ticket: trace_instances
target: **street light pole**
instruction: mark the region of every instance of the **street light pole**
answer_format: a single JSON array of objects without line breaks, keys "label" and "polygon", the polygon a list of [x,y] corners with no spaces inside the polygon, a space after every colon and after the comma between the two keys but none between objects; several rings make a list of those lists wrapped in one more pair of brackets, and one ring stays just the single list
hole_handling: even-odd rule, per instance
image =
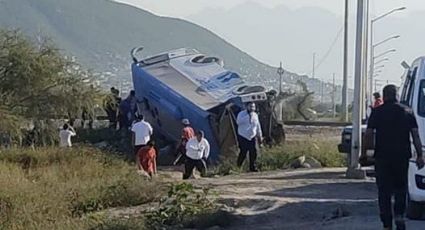
[{"label": "street light pole", "polygon": [[386,58],[382,59],[378,61],[374,60],[374,65],[381,64],[379,63],[385,62],[389,60],[389,58]]},{"label": "street light pole", "polygon": [[364,78],[362,82],[363,86],[362,96],[364,99],[362,102],[362,117],[363,119],[367,119],[367,114],[366,112],[367,108],[367,104],[369,100],[368,98],[370,98],[368,92],[367,88],[368,84],[367,78],[368,72],[368,67],[367,69],[368,64],[369,38],[369,16],[370,0],[364,0],[365,13],[364,14],[364,37],[363,66],[362,64],[363,72],[362,77]]},{"label": "street light pole", "polygon": [[344,41],[343,72],[343,76],[342,97],[342,114],[341,112],[342,118],[341,116],[342,121],[346,122],[348,119],[347,96],[348,98],[348,30],[349,8],[348,4],[349,4],[348,0],[345,0],[345,4],[344,29]]},{"label": "street light pole", "polygon": [[376,59],[390,53],[398,51],[395,49],[391,49],[386,51],[382,53],[380,53],[380,54],[373,57],[373,59]]},{"label": "street light pole", "polygon": [[362,98],[362,83],[363,67],[362,69],[363,62],[362,57],[363,59],[364,45],[364,39],[363,35],[364,29],[364,0],[358,0],[357,5],[357,17],[356,40],[355,70],[355,85],[354,90],[353,113],[352,145],[351,148],[350,164],[345,175],[349,178],[363,179],[366,175],[365,171],[361,170],[359,163],[359,159],[361,148],[361,123],[362,116],[361,109],[362,102],[365,98]]},{"label": "street light pole", "polygon": [[[370,97],[369,99],[372,104],[372,100],[373,91],[372,93],[373,87],[373,77],[375,69],[374,66],[376,64],[375,61],[374,52],[376,47],[385,43],[391,40],[396,39],[401,37],[398,35],[393,36],[386,39],[382,41],[375,44],[372,43],[373,42],[372,38],[373,32],[373,30],[371,30],[371,53],[370,52],[371,58],[370,67],[369,78],[369,82],[370,86],[369,87]],[[371,25],[371,29],[373,29],[373,25],[376,20],[374,22],[372,19]]]},{"label": "street light pole", "polygon": [[[373,44],[374,38],[373,40],[374,34],[374,23],[389,15],[398,11],[402,11],[406,9],[406,7],[401,7],[392,10],[386,13],[371,20],[370,25],[370,43],[371,47],[370,58],[369,82],[370,86],[369,90],[370,92],[370,101],[372,104],[372,90],[373,78],[374,72],[373,74],[374,52],[375,48]],[[390,38],[389,40],[393,39],[394,38]],[[379,43],[376,45],[381,44],[383,43]],[[397,39],[399,37],[398,35]]]}]

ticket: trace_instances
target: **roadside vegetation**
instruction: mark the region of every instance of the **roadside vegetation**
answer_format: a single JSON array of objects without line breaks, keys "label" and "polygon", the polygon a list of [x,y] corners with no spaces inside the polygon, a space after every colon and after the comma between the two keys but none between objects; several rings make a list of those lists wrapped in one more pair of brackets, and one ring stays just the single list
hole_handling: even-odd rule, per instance
[{"label": "roadside vegetation", "polygon": [[265,148],[259,158],[259,165],[262,170],[268,170],[285,169],[290,168],[294,161],[301,157],[312,158],[319,163],[323,167],[342,167],[346,165],[346,155],[339,153],[337,147],[338,142],[335,140],[328,140],[324,138],[306,138],[302,140],[294,140],[288,141],[284,145],[271,148]]},{"label": "roadside vegetation", "polygon": [[[287,169],[301,167],[303,166],[299,164],[299,158],[307,159],[307,162],[313,162],[317,165],[309,165],[313,167],[342,167],[346,166],[346,155],[339,153],[337,147],[338,141],[336,140],[317,137],[312,137],[299,140],[288,140],[285,144],[277,146],[269,147],[266,146],[261,149],[258,160],[258,166],[261,171],[268,171],[282,169]],[[236,167],[237,151],[236,149],[231,153],[222,158],[220,165],[214,168],[212,173],[216,175],[221,175],[238,174],[247,170],[246,166],[242,169]]]},{"label": "roadside vegetation", "polygon": [[101,215],[94,215],[99,211],[113,207],[126,207],[138,205],[154,201],[158,201],[167,189],[166,185],[157,181],[148,181],[143,177],[137,174],[134,166],[120,159],[106,154],[92,148],[84,147],[66,150],[55,148],[41,148],[36,150],[26,149],[6,150],[1,152],[0,157],[0,213],[0,223],[1,229],[88,229],[101,226],[110,221]]},{"label": "roadside vegetation", "polygon": [[[0,30],[0,136],[6,136],[7,141],[15,145],[27,145],[48,146],[55,142],[57,128],[50,120],[63,118],[72,119],[79,118],[84,111],[87,115],[93,114],[97,104],[101,101],[103,96],[99,88],[97,88],[89,71],[83,70],[79,64],[75,62],[73,58],[65,56],[48,38],[36,38],[28,37],[16,30]],[[34,126],[33,133],[28,132],[28,127]]]}]

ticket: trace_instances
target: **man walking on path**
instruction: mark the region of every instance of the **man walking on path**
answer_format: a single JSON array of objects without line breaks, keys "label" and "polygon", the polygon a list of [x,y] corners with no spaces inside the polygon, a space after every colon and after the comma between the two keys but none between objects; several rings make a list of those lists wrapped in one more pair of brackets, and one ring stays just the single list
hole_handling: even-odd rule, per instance
[{"label": "man walking on path", "polygon": [[206,163],[209,156],[210,150],[210,146],[208,141],[204,137],[204,131],[197,131],[196,137],[189,139],[186,145],[186,151],[185,170],[183,176],[184,180],[188,179],[192,176],[194,167],[200,172],[202,177],[206,177]]},{"label": "man walking on path", "polygon": [[134,154],[137,156],[139,150],[143,147],[145,147],[150,140],[153,133],[153,129],[151,125],[148,122],[144,121],[144,119],[143,115],[138,115],[136,119],[136,122],[132,125],[131,129],[132,133],[132,141],[134,149]]},{"label": "man walking on path", "polygon": [[237,117],[238,133],[238,139],[240,151],[237,162],[238,166],[241,167],[245,159],[248,152],[249,152],[249,170],[252,172],[257,172],[258,170],[256,166],[257,152],[257,140],[261,145],[262,137],[262,132],[261,127],[258,116],[256,112],[256,107],[254,103],[250,103],[247,105],[247,109],[240,112]]},{"label": "man walking on path", "polygon": [[175,162],[174,160],[174,165],[180,164],[180,162],[184,162],[184,160],[186,152],[186,145],[189,140],[190,139],[194,137],[195,137],[195,133],[193,129],[190,125],[190,123],[189,119],[182,119],[182,123],[184,127],[182,130],[181,139],[180,143],[177,148],[177,156]]},{"label": "man walking on path", "polygon": [[[409,160],[411,157],[411,146],[410,137],[411,135],[417,154],[416,162],[419,169],[424,168],[424,161],[422,157],[422,146],[418,131],[418,126],[414,115],[411,109],[397,102],[397,90],[395,85],[389,85],[384,88],[383,94],[384,98],[384,104],[374,109],[368,122],[368,127],[365,136],[365,141],[360,159],[361,161],[366,159],[366,149],[370,149],[375,141],[375,161],[376,181],[378,189],[380,216],[385,230],[392,229],[394,212],[397,230],[402,230],[406,229],[404,219],[404,215],[406,207],[406,201]],[[393,195],[395,199],[394,210],[392,208],[391,199]],[[375,130],[376,137],[374,140],[374,131]]]}]

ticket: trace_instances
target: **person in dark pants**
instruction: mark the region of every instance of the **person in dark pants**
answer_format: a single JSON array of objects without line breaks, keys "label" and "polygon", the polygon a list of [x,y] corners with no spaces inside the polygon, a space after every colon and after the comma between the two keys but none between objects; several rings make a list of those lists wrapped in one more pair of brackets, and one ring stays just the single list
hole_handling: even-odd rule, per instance
[{"label": "person in dark pants", "polygon": [[[424,168],[424,161],[422,157],[422,146],[418,131],[418,126],[414,115],[411,109],[397,102],[397,88],[393,85],[389,85],[384,88],[383,94],[384,98],[384,104],[374,109],[370,117],[365,137],[365,141],[360,159],[361,162],[366,159],[366,149],[370,149],[375,141],[375,161],[376,181],[378,189],[380,216],[384,229],[392,229],[393,223],[393,214],[394,212],[397,230],[406,230],[404,218],[406,203],[409,158],[411,158],[411,148],[410,135],[412,137],[417,154],[416,160],[418,168]],[[394,209],[393,211],[391,200],[393,195],[395,199]],[[376,137],[374,140],[374,130]]]},{"label": "person in dark pants", "polygon": [[238,133],[238,139],[240,151],[237,162],[237,166],[241,167],[245,159],[248,152],[249,152],[249,168],[251,172],[257,172],[258,170],[256,166],[257,152],[257,140],[261,145],[262,137],[262,132],[261,127],[258,116],[256,112],[256,106],[254,103],[250,103],[247,105],[247,109],[240,112],[237,117]]},{"label": "person in dark pants", "polygon": [[208,141],[204,137],[204,132],[199,130],[196,134],[196,137],[190,138],[186,145],[186,149],[185,170],[183,176],[184,180],[188,179],[192,176],[194,167],[200,172],[202,177],[206,177],[206,164],[210,151],[210,146]]}]

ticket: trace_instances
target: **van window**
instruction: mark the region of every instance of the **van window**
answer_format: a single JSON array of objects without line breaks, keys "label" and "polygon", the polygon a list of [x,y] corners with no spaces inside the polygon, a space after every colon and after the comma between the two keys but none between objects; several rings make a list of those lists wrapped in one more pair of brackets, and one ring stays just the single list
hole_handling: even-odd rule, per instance
[{"label": "van window", "polygon": [[422,80],[420,84],[419,90],[418,107],[418,115],[422,117],[425,117],[425,80]]},{"label": "van window", "polygon": [[412,98],[414,90],[416,74],[417,72],[417,67],[412,70],[414,71],[409,71],[408,76],[407,74],[405,85],[403,86],[403,90],[402,97],[400,101],[404,104],[410,106],[412,105]]}]

